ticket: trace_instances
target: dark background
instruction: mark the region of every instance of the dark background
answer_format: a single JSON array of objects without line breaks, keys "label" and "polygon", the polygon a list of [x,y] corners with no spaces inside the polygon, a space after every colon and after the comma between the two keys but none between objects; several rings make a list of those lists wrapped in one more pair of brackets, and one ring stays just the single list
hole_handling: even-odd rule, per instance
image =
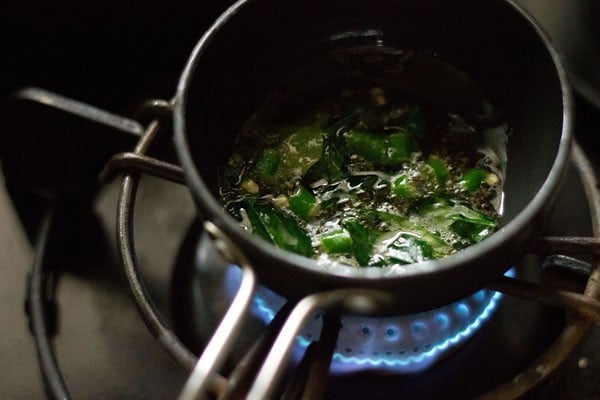
[{"label": "dark background", "polygon": [[[3,1],[0,7],[0,42],[1,60],[0,94],[5,94],[22,85],[38,85],[84,100],[94,101],[97,105],[117,109],[135,93],[142,97],[144,90],[161,85],[165,88],[169,82],[157,83],[156,79],[166,73],[173,74],[174,82],[190,50],[207,26],[233,0],[167,1],[118,1],[114,0],[92,1],[78,1],[68,0],[46,1],[25,0],[21,1]],[[563,54],[575,85],[588,98],[600,106],[600,2],[593,0],[518,0],[541,22]]]},{"label": "dark background", "polygon": [[[38,86],[131,118],[141,101],[151,97],[168,98],[174,94],[177,79],[194,44],[228,2],[219,0],[199,1],[75,1],[71,0],[43,1],[0,1],[0,119],[15,120],[3,103],[11,93],[24,86]],[[80,226],[74,235],[83,239],[65,249],[80,269],[59,281],[59,339],[52,340],[67,381],[74,398],[141,399],[175,397],[186,376],[147,331],[137,314],[123,276],[110,256],[90,249],[116,245],[103,242],[114,229],[113,225],[106,228],[106,235],[98,233],[97,220]],[[27,280],[34,258],[33,239],[24,228],[24,217],[39,217],[44,208],[37,202],[15,202],[15,191],[8,193],[4,184],[18,184],[18,167],[39,163],[39,159],[20,149],[5,145],[0,148],[1,161],[22,159],[7,177],[7,164],[0,168],[0,399],[44,399],[45,395],[35,347],[24,308]],[[172,215],[158,217],[186,227],[193,215],[193,207],[182,187],[166,200],[188,211],[179,221]],[[114,221],[116,194],[114,185],[106,189],[105,201],[100,200],[101,214]],[[14,143],[15,132],[0,122],[0,144]],[[157,266],[168,266],[177,248],[163,249],[166,258],[156,260]],[[168,268],[164,274],[148,282],[169,282]],[[83,140],[78,146],[96,153],[97,148]],[[82,214],[75,209],[68,211],[76,221],[81,222]],[[158,238],[162,247],[169,239],[170,231]],[[174,235],[170,242],[175,248],[180,238]],[[25,208],[28,213],[17,214],[16,208]],[[56,132],[50,130],[44,134],[55,137]],[[95,242],[89,246],[85,243],[85,238]],[[156,197],[154,185],[148,190]],[[67,304],[77,305],[68,310]],[[151,371],[161,371],[158,376]]]},{"label": "dark background", "polygon": [[149,95],[171,95],[178,75],[191,49],[209,24],[229,2],[224,0],[184,1],[118,1],[114,0],[94,1],[75,1],[69,0],[45,1],[3,1],[0,7],[0,60],[0,94],[6,94],[21,86],[38,86],[115,111],[130,105],[131,101]]}]

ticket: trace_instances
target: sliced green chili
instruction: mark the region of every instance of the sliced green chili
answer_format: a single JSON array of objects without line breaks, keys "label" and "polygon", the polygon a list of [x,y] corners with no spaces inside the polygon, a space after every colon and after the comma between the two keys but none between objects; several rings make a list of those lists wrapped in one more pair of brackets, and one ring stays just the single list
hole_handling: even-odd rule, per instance
[{"label": "sliced green chili", "polygon": [[301,217],[302,219],[307,220],[311,217],[315,215],[318,208],[317,200],[313,194],[308,190],[301,186],[288,200],[290,210]]},{"label": "sliced green chili", "polygon": [[409,134],[405,132],[397,132],[384,136],[380,135],[360,129],[354,129],[346,132],[346,151],[347,155],[358,155],[369,161],[377,164],[389,166],[394,165],[398,165],[406,161],[410,160],[411,155],[415,150],[414,142]]},{"label": "sliced green chili", "polygon": [[277,150],[269,148],[260,152],[255,161],[252,170],[256,177],[262,180],[272,180],[278,168],[281,161],[281,153]]},{"label": "sliced green chili", "polygon": [[[472,142],[477,128],[461,122],[462,118],[423,109],[398,92],[385,93],[384,89],[376,87],[369,91],[350,87],[336,103],[321,103],[314,98],[314,106],[306,113],[294,106],[280,115],[279,109],[249,123],[247,135],[240,138],[240,145],[227,164],[220,189],[227,210],[244,224],[250,226],[255,234],[279,248],[310,257],[314,255],[316,247],[321,258],[366,266],[405,265],[446,256],[470,244],[479,242],[496,230],[498,222],[489,199],[501,189],[500,177],[467,163],[479,158],[476,151],[480,144]],[[433,116],[431,127],[423,118]],[[364,94],[370,95],[365,102]]]},{"label": "sliced green chili", "polygon": [[387,157],[387,146],[384,137],[361,129],[354,129],[346,132],[346,153],[349,155],[358,155],[364,158],[368,161],[376,163],[382,163],[386,161]]},{"label": "sliced green chili", "polygon": [[398,132],[388,135],[386,138],[387,151],[385,164],[398,164],[410,160],[411,155],[415,150],[414,142],[410,134],[406,132]]},{"label": "sliced green chili", "polygon": [[487,174],[484,170],[477,168],[473,168],[468,170],[464,173],[459,181],[459,185],[469,192],[473,192],[478,189],[481,185]]},{"label": "sliced green chili", "polygon": [[417,195],[417,191],[413,183],[410,179],[407,174],[401,173],[392,183],[392,192],[399,197],[405,200],[409,200],[414,199]]},{"label": "sliced green chili", "polygon": [[343,230],[335,230],[337,231],[330,232],[324,235],[320,238],[321,247],[323,251],[329,254],[351,253],[353,249],[353,243],[352,239],[350,235],[347,231]]},{"label": "sliced green chili", "polygon": [[449,175],[449,171],[447,166],[445,162],[440,158],[434,155],[430,155],[426,161],[433,171],[439,184],[444,185],[447,180]]}]

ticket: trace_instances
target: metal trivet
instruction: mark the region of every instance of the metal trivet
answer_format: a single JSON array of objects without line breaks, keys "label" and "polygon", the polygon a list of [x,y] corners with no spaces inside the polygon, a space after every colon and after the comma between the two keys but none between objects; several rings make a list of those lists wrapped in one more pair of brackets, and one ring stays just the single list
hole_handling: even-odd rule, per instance
[{"label": "metal trivet", "polygon": [[[323,393],[330,362],[340,325],[339,316],[346,313],[366,315],[392,312],[390,295],[374,290],[346,289],[310,295],[294,305],[286,304],[267,327],[264,334],[227,378],[218,372],[225,361],[247,315],[257,283],[252,267],[235,245],[211,223],[205,223],[205,229],[213,237],[215,245],[226,260],[241,267],[243,272],[242,283],[223,319],[199,359],[181,342],[156,309],[141,277],[134,244],[133,219],[136,196],[141,173],[146,173],[181,184],[185,183],[182,169],[178,166],[147,156],[148,150],[161,129],[169,124],[173,105],[165,100],[151,100],[142,109],[154,118],[146,127],[134,151],[116,154],[104,169],[103,178],[109,180],[124,172],[119,199],[117,221],[119,254],[140,313],[149,330],[175,360],[191,374],[179,398],[185,400],[201,398],[211,393],[221,399],[243,397],[262,399],[272,396],[285,366],[286,357],[304,321],[318,311],[327,311],[320,339],[309,346],[285,392],[287,398],[314,398]],[[571,159],[578,171],[588,202],[592,225],[593,237],[544,237],[538,240],[530,252],[537,254],[592,254],[593,258],[583,294],[508,277],[501,277],[487,288],[517,297],[568,310],[567,324],[554,342],[537,360],[516,376],[479,397],[483,399],[501,399],[516,398],[526,393],[550,375],[571,352],[593,321],[600,326],[600,199],[598,182],[589,161],[578,144],[574,142]],[[70,397],[50,344],[44,293],[51,275],[44,270],[43,257],[52,214],[51,210],[42,226],[29,288],[29,310],[44,378],[51,396],[58,399],[66,399]],[[580,268],[581,264],[572,265],[563,262],[555,265],[564,269]]]}]

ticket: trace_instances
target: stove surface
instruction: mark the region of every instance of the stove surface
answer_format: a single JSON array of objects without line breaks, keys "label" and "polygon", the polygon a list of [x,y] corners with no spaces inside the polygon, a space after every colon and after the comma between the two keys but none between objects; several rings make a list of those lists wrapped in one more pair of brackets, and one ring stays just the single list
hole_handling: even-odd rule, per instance
[{"label": "stove surface", "polygon": [[[22,85],[39,85],[125,115],[133,115],[133,108],[148,97],[170,97],[175,86],[178,73],[196,39],[226,4],[209,0],[200,8],[190,2],[147,2],[144,9],[109,0],[91,9],[79,3],[61,0],[50,5],[25,0],[0,16],[0,29],[7,54],[4,69],[9,73],[0,80],[0,93],[3,97]],[[47,256],[48,264],[59,272],[56,277],[55,352],[68,387],[74,399],[158,399],[176,398],[188,374],[170,358],[148,331],[138,314],[116,254],[115,222],[118,182],[102,187],[88,200],[62,198],[58,201]],[[499,313],[459,352],[442,361],[439,369],[398,378],[379,374],[365,374],[330,385],[328,397],[348,397],[367,389],[371,398],[385,396],[390,387],[412,398],[438,398],[432,381],[447,386],[450,398],[463,398],[515,374],[518,364],[526,365],[555,335],[562,322],[562,314],[506,296]],[[0,192],[0,297],[4,306],[0,308],[0,399],[41,399],[46,397],[33,340],[25,311],[26,289],[33,260],[38,221],[50,204],[1,185]],[[135,228],[139,260],[149,292],[167,321],[174,324],[172,298],[177,286],[170,286],[179,252],[194,221],[194,206],[186,188],[154,178],[143,178],[138,197]],[[538,399],[600,399],[597,375],[600,370],[600,329],[594,326],[551,378],[527,397]],[[546,232],[552,235],[589,235],[590,227],[575,170],[570,171]],[[600,173],[599,144],[600,112],[591,105],[593,98],[586,94],[577,103],[577,137]],[[567,28],[538,1],[522,0],[545,23],[549,33],[558,35]],[[490,352],[490,358],[476,357],[466,375],[457,378],[438,371],[451,370],[482,348]],[[500,337],[485,335],[517,318],[531,325],[523,332],[511,332]],[[510,355],[506,348],[523,356],[508,367],[494,365]],[[516,317],[503,311],[524,302]],[[540,309],[536,320],[530,321],[526,310]],[[560,35],[560,48],[568,41]],[[585,81],[584,72],[573,74]],[[526,340],[539,339],[533,346]]]}]

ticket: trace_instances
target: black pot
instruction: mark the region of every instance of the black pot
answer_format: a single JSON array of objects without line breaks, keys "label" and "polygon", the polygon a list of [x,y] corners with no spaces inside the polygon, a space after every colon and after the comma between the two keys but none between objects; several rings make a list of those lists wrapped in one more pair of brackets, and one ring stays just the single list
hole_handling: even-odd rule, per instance
[{"label": "black pot", "polygon": [[[572,122],[572,98],[565,72],[547,38],[531,18],[510,1],[495,0],[485,1],[383,0],[375,2],[348,0],[316,1],[241,0],[225,12],[206,33],[194,49],[179,83],[175,103],[175,127],[177,150],[201,218],[213,222],[239,246],[250,260],[261,283],[290,299],[297,299],[315,292],[337,288],[374,288],[394,293],[398,314],[424,311],[465,297],[501,275],[524,255],[535,240],[552,205],[569,157]],[[325,269],[312,260],[278,249],[243,230],[234,218],[225,213],[217,198],[218,167],[225,164],[244,121],[257,111],[267,96],[284,77],[339,46],[373,44],[377,40],[405,49],[435,52],[476,81],[493,105],[500,110],[513,132],[509,139],[504,209],[500,230],[484,241],[443,259],[420,263],[405,269],[339,267],[335,269]]]}]

